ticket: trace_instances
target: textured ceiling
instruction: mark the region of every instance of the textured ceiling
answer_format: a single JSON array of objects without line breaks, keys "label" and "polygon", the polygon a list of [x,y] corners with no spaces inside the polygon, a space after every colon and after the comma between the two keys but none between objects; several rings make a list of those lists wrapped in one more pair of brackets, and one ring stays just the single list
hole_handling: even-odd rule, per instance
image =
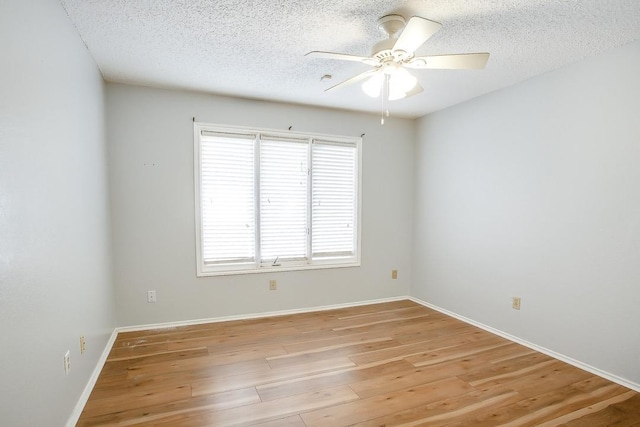
[{"label": "textured ceiling", "polygon": [[[326,94],[323,90],[369,68],[365,64],[304,57],[309,50],[322,50],[368,56],[373,45],[384,37],[376,27],[377,18],[390,13],[398,13],[406,17],[420,16],[442,23],[443,27],[417,51],[417,55],[475,52],[490,52],[491,56],[485,70],[412,70],[425,90],[415,97],[391,102],[390,109],[392,116],[417,117],[501,88],[640,38],[640,0],[431,0],[427,1],[339,0],[328,2],[307,0],[60,0],[105,77],[109,81],[186,89],[258,99],[273,100],[363,111],[380,112],[380,100],[367,97],[357,85]],[[333,78],[320,80],[326,74]]]}]

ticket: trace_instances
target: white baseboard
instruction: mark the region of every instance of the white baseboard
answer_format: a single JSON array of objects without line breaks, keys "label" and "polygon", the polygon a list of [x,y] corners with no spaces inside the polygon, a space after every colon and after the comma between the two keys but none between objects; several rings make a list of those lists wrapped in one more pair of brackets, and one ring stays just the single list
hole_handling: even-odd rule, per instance
[{"label": "white baseboard", "polygon": [[115,342],[117,335],[115,328],[107,342],[103,351],[78,401],[66,424],[67,427],[75,427],[84,408],[103,368],[106,362],[108,356]]},{"label": "white baseboard", "polygon": [[151,324],[122,327],[116,328],[116,332],[129,332],[153,329],[157,329],[210,323],[214,323],[261,318],[265,317],[282,316],[287,315],[329,310],[352,307],[404,300],[410,299],[406,296],[395,297],[331,305],[310,307],[306,308],[256,313],[209,318]]},{"label": "white baseboard", "polygon": [[554,358],[591,373],[638,392],[640,392],[640,384],[628,380],[579,361],[565,355],[527,341],[502,331],[465,317],[435,305],[414,297],[410,296],[406,298],[424,306],[430,308],[457,319],[522,345]]}]

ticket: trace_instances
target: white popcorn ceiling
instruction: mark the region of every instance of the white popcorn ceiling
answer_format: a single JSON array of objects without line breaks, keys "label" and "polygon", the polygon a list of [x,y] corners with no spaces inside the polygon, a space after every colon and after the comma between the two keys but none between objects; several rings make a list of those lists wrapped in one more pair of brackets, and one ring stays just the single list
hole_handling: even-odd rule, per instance
[{"label": "white popcorn ceiling", "polygon": [[[367,56],[375,43],[383,38],[376,25],[377,18],[396,12],[406,17],[421,16],[441,23],[443,27],[417,51],[417,55],[477,52],[490,52],[491,56],[485,70],[411,70],[424,88],[424,92],[411,98],[390,102],[391,116],[418,117],[640,39],[640,0],[428,0],[391,1],[336,0],[328,2],[312,0],[60,0],[107,81],[194,90],[210,93],[380,113],[380,100],[367,97],[357,85],[326,94],[323,90],[369,68],[365,64],[305,57],[310,50],[321,50]],[[320,79],[328,73],[333,79]]]}]

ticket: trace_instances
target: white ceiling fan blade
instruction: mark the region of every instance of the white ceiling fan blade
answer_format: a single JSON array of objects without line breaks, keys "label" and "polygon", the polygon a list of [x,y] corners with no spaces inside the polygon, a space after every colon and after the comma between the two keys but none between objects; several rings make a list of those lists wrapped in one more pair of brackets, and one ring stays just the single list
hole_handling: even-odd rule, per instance
[{"label": "white ceiling fan blade", "polygon": [[374,68],[373,70],[369,70],[357,75],[326,89],[325,92],[333,91],[333,90],[359,82],[376,73],[380,70]]},{"label": "white ceiling fan blade", "polygon": [[392,51],[403,51],[410,55],[412,54],[435,33],[441,28],[442,24],[415,16],[410,19],[393,47]]},{"label": "white ceiling fan blade", "polygon": [[368,64],[373,60],[373,58],[339,53],[320,51],[312,51],[305,54],[305,56],[310,56],[318,58],[342,60],[361,62]]},{"label": "white ceiling fan blade", "polygon": [[457,54],[416,57],[404,64],[407,68],[422,69],[480,69],[484,68],[490,55],[489,53],[472,53],[468,54]]}]

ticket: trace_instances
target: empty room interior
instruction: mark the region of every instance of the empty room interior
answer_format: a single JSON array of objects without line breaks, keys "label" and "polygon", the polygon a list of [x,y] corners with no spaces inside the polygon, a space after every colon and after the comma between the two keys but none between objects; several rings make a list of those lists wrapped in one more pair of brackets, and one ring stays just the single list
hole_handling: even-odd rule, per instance
[{"label": "empty room interior", "polygon": [[0,426],[146,425],[169,426],[517,425],[640,426],[640,5],[637,1],[481,0],[290,2],[67,0],[0,0]]}]

